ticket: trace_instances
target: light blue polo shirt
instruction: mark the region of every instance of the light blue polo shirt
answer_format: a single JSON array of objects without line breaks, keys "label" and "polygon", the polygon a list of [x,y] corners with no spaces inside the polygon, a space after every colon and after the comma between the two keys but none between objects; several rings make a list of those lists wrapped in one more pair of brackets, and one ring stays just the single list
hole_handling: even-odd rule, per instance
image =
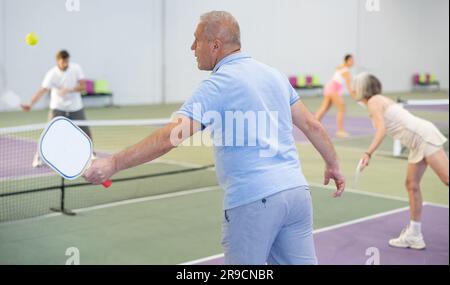
[{"label": "light blue polo shirt", "polygon": [[177,113],[187,116],[199,122],[206,128],[210,129],[214,148],[216,164],[216,171],[219,183],[225,192],[224,209],[226,210],[250,203],[290,188],[308,185],[303,174],[292,132],[292,117],[290,108],[299,98],[297,92],[293,89],[285,76],[277,70],[259,62],[244,53],[236,53],[223,58],[215,67],[210,77],[202,82],[192,95],[183,105]]}]

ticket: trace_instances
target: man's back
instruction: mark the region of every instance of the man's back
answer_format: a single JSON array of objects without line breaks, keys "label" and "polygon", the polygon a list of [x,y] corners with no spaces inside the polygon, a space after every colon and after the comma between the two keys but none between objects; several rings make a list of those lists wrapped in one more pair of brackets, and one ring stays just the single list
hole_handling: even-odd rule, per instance
[{"label": "man's back", "polygon": [[292,188],[307,184],[306,180],[302,174],[294,139],[292,135],[292,123],[290,105],[298,101],[298,95],[290,86],[288,80],[278,71],[253,59],[245,54],[237,53],[226,57],[216,65],[211,76],[203,82],[194,94],[180,109],[181,113],[201,122],[212,129],[215,152],[217,173],[219,182],[226,192],[225,201],[225,209],[231,208],[250,203],[268,195]]}]

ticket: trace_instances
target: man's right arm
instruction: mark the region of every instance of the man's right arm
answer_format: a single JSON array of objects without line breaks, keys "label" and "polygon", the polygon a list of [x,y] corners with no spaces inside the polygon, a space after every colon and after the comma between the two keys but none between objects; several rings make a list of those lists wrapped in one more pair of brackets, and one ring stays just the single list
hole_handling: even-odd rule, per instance
[{"label": "man's right arm", "polygon": [[113,155],[114,156],[94,160],[89,169],[87,169],[83,176],[86,180],[94,184],[100,184],[109,179],[116,173],[126,169],[134,167],[151,161],[165,154],[180,144],[195,133],[200,130],[200,123],[193,120],[186,116],[180,115],[174,121],[159,129],[136,144]]},{"label": "man's right arm", "polygon": [[200,130],[200,124],[188,117],[183,115],[178,115],[172,122],[156,131],[138,143],[114,155],[116,171],[121,171],[153,160],[165,154],[180,144],[195,133]]},{"label": "man's right arm", "polygon": [[47,93],[48,93],[49,89],[42,87],[32,96],[32,99],[30,103],[28,104],[21,104],[21,109],[26,112],[31,110],[31,109],[42,97],[44,95]]}]

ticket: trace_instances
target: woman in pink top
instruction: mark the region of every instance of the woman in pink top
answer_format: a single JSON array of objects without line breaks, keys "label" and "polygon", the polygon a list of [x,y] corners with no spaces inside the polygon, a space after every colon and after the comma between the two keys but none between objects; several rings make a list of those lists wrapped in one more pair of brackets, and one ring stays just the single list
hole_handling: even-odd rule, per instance
[{"label": "woman in pink top", "polygon": [[349,92],[353,95],[353,91],[351,87],[351,79],[350,68],[354,65],[354,60],[352,55],[345,55],[344,63],[338,66],[332,78],[326,85],[324,89],[324,97],[321,105],[315,116],[320,121],[328,110],[330,109],[331,105],[335,105],[337,109],[337,128],[336,137],[347,137],[350,135],[345,131],[344,126],[345,104],[342,95],[344,84]]}]

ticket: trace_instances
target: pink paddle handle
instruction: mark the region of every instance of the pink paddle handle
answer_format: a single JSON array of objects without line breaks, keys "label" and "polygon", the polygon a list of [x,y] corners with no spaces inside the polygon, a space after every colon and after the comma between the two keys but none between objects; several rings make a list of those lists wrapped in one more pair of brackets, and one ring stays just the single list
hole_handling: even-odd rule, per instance
[{"label": "pink paddle handle", "polygon": [[112,180],[107,180],[102,183],[103,187],[108,188],[112,185]]}]

